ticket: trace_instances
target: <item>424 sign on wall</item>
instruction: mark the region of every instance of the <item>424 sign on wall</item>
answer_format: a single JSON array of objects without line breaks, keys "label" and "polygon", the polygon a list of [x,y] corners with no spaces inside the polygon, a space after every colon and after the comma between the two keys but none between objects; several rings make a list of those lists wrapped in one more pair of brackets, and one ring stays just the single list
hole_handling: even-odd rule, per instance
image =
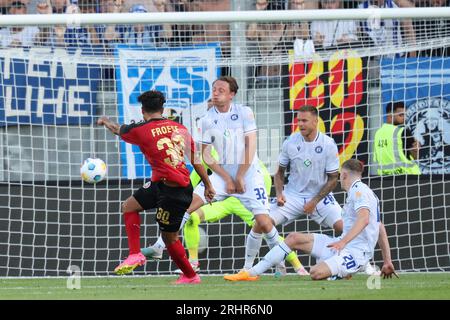
[{"label": "424 sign on wall", "polygon": [[285,111],[286,136],[298,130],[296,111],[305,105],[313,106],[319,109],[319,130],[331,136],[337,144],[341,163],[355,156],[360,160],[367,164],[367,134],[366,130],[367,100],[367,59],[358,57],[349,50],[341,50],[334,53],[328,61],[323,61],[318,58],[310,61],[294,62],[292,53],[289,68],[289,98],[285,106]]}]

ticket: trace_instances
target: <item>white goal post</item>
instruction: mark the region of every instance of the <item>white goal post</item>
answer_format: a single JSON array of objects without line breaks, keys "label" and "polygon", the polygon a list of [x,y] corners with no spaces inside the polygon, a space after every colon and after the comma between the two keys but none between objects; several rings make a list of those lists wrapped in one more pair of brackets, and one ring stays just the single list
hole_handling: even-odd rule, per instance
[{"label": "white goal post", "polygon": [[[382,206],[382,218],[388,233],[394,265],[400,271],[450,271],[450,8],[358,9],[137,13],[4,15],[0,19],[0,276],[66,276],[68,266],[77,265],[85,276],[109,276],[128,251],[120,204],[147,180],[151,171],[140,152],[95,124],[97,117],[104,114],[121,123],[140,119],[136,95],[154,87],[167,95],[166,117],[182,122],[196,137],[198,120],[206,111],[212,81],[220,75],[231,75],[237,78],[240,87],[236,100],[254,109],[258,127],[258,154],[271,173],[275,172],[282,141],[296,129],[294,113],[301,105],[310,104],[319,108],[320,130],[334,138],[338,146],[341,163],[354,156],[366,164],[365,180],[379,196]],[[422,146],[416,161],[422,175],[379,176],[373,158],[373,143],[376,130],[385,122],[386,106],[395,102],[405,103],[405,125]],[[236,216],[228,216],[221,221],[200,224],[205,232],[201,240],[208,245],[199,254],[201,272],[207,274],[228,273],[242,268],[248,226]],[[79,172],[82,161],[93,156],[103,159],[108,167],[107,179],[95,185],[82,183]],[[141,213],[141,246],[154,243],[158,235],[154,212]],[[134,274],[170,274],[176,267],[165,252],[162,260],[149,262]],[[278,227],[283,235],[293,231],[333,233],[303,217],[289,225]],[[299,252],[300,261],[308,268],[315,260]],[[338,187],[334,193],[340,204],[344,203],[344,193]],[[375,263],[381,267],[381,254],[377,248]],[[264,244],[259,257],[268,250]]]}]

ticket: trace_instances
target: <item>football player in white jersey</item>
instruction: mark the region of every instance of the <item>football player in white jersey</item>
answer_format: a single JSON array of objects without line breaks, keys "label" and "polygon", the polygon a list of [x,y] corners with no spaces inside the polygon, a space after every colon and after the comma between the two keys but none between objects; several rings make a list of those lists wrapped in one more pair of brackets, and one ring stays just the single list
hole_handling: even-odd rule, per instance
[{"label": "football player in white jersey", "polygon": [[342,188],[347,192],[347,199],[343,211],[343,234],[339,237],[335,238],[320,234],[291,233],[284,242],[276,246],[268,252],[260,262],[248,271],[240,273],[239,277],[232,275],[226,280],[235,281],[256,281],[263,272],[281,261],[293,250],[299,250],[316,258],[317,264],[311,268],[310,273],[313,280],[326,279],[330,277],[347,278],[358,271],[362,267],[373,257],[377,239],[381,249],[384,262],[380,273],[385,277],[397,276],[391,260],[389,244],[384,226],[380,221],[379,200],[372,190],[361,181],[363,166],[361,162],[352,158],[344,162],[341,169],[340,178]]},{"label": "football player in white jersey", "polygon": [[[238,88],[235,78],[223,76],[213,83],[213,94],[212,99],[214,105],[202,119],[202,153],[204,160],[213,172],[210,179],[216,191],[215,199],[222,200],[232,195],[240,200],[243,205],[255,215],[255,223],[246,240],[246,257],[256,255],[264,233],[268,243],[273,247],[279,243],[279,235],[269,216],[269,201],[268,194],[265,188],[263,175],[260,168],[256,151],[257,142],[256,131],[256,123],[253,113],[250,108],[232,103],[232,100],[237,92]],[[215,161],[209,154],[212,145],[219,155],[219,161]],[[199,185],[194,191],[199,197],[203,197],[202,185]],[[258,234],[253,233],[255,229],[261,230]]]},{"label": "football player in white jersey", "polygon": [[[337,185],[339,166],[339,158],[337,146],[333,139],[318,131],[318,113],[317,108],[310,106],[303,106],[297,114],[298,123],[300,131],[291,135],[283,144],[282,151],[279,157],[279,166],[274,178],[277,202],[270,207],[270,215],[274,225],[286,225],[302,215],[307,215],[318,224],[328,228],[333,228],[338,236],[342,231],[341,208],[331,192]],[[309,275],[294,253],[287,258],[299,275]],[[256,255],[246,258],[244,269],[251,269]],[[286,169],[290,165],[289,181],[283,189]],[[284,261],[277,268],[277,273],[285,270]],[[261,229],[254,229],[255,233],[262,233]],[[258,252],[261,245],[259,242]]]},{"label": "football player in white jersey", "polygon": [[[284,143],[279,158],[279,166],[274,178],[277,201],[276,205],[271,207],[271,217],[276,225],[289,223],[301,215],[306,214],[318,224],[328,228],[333,228],[338,235],[342,233],[341,209],[331,192],[337,187],[339,171],[339,156],[337,146],[333,139],[318,131],[318,109],[311,106],[303,106],[297,113],[298,124],[300,131],[291,135]],[[290,165],[290,170],[288,182],[283,188],[286,168]]]}]

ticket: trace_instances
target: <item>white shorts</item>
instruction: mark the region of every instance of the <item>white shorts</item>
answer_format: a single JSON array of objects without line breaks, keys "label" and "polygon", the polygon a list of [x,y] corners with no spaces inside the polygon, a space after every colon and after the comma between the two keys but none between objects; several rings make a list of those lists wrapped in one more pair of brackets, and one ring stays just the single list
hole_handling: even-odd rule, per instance
[{"label": "white shorts", "polygon": [[[247,172],[245,184],[245,193],[241,194],[228,194],[226,191],[226,185],[224,180],[220,176],[215,173],[209,176],[209,178],[216,192],[215,201],[221,201],[231,196],[238,198],[245,207],[255,215],[262,214],[269,214],[269,198],[265,188],[264,179],[263,175],[255,171],[252,175]],[[204,195],[204,183],[199,183],[194,190],[194,193],[201,197],[206,204],[206,202]]]},{"label": "white shorts", "polygon": [[347,276],[358,272],[360,268],[366,265],[369,260],[364,258],[364,254],[356,252],[355,250],[349,250],[345,248],[338,253],[333,249],[326,247],[331,243],[339,241],[341,239],[327,236],[328,235],[314,233],[314,241],[311,255],[317,259],[317,263],[325,262],[330,269],[333,276],[337,276],[343,278]]},{"label": "white shorts", "polygon": [[[286,200],[284,206],[278,206],[276,202],[271,204],[270,211],[270,216],[274,221],[276,226],[281,224],[285,225],[293,221],[303,215],[305,215],[303,208],[304,204],[308,202],[311,198],[304,198],[296,196],[291,193],[286,193],[284,193]],[[332,193],[330,193],[318,203],[315,210],[309,217],[318,224],[327,228],[333,228],[334,224],[339,220],[342,219],[341,208],[335,199]]]}]

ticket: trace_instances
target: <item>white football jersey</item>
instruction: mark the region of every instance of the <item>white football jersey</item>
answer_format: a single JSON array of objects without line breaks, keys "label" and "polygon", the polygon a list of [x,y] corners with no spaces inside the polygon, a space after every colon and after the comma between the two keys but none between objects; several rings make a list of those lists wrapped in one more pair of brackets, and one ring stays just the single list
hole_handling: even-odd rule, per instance
[{"label": "white football jersey", "polygon": [[287,185],[285,187],[286,191],[302,197],[308,198],[317,195],[328,179],[327,174],[339,171],[339,158],[336,144],[333,139],[318,131],[315,141],[309,142],[305,141],[301,133],[298,132],[291,135],[283,144],[281,153],[279,157],[279,165],[286,168],[290,163],[290,172]]},{"label": "white football jersey", "polygon": [[[219,156],[219,162],[227,173],[233,178],[236,176],[239,166],[243,162],[245,147],[245,135],[257,130],[256,123],[252,110],[248,107],[235,104],[231,104],[229,111],[225,113],[221,113],[214,107],[207,111],[206,115],[201,120],[201,129],[202,133],[201,144],[212,144],[217,151]],[[255,155],[252,164],[247,173],[254,172],[250,169],[259,169],[257,153]]]},{"label": "white football jersey", "polygon": [[379,199],[371,189],[365,184],[359,180],[357,180],[352,185],[347,193],[347,197],[342,214],[344,229],[341,237],[345,236],[353,226],[357,218],[357,212],[362,208],[366,208],[370,211],[369,224],[364,228],[362,232],[346,245],[346,248],[350,250],[356,250],[365,253],[365,258],[370,259],[373,257],[374,249],[378,240],[379,232],[380,211],[379,210]]}]

